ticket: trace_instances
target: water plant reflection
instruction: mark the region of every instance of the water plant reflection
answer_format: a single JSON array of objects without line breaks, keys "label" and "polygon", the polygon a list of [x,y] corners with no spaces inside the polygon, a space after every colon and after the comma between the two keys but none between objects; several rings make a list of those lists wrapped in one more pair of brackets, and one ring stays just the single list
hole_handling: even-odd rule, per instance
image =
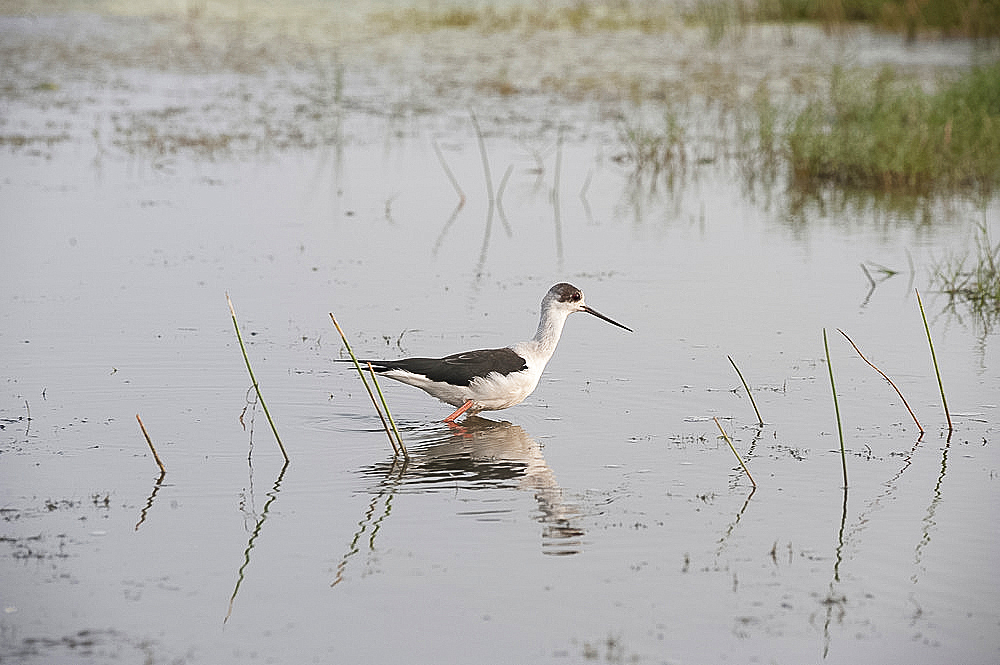
[{"label": "water plant reflection", "polygon": [[[283,478],[289,464],[286,458],[270,490],[266,495],[268,498],[256,520],[244,551],[244,559],[237,572],[237,580],[232,594],[230,598],[226,615],[224,619],[224,623],[228,622],[233,610],[236,597],[245,578],[245,573],[250,563],[252,550],[266,520],[271,506],[277,498],[280,491]],[[251,468],[251,479],[252,477],[252,466]]]}]

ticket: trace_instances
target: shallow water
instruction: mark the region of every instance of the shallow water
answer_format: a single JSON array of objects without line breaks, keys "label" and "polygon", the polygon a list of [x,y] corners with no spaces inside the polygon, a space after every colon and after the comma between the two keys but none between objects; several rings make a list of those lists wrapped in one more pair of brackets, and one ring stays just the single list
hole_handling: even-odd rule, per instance
[{"label": "shallow water", "polygon": [[[479,97],[470,92],[408,93],[389,64],[344,60],[342,91],[274,70],[236,75],[120,67],[7,97],[5,133],[67,132],[70,139],[13,146],[1,155],[0,432],[0,657],[6,662],[585,662],[994,662],[1000,657],[997,511],[998,337],[929,286],[933,260],[972,246],[975,223],[997,230],[997,202],[935,201],[904,212],[835,195],[803,202],[780,184],[766,188],[729,160],[701,161],[675,182],[642,180],[621,160],[620,126],[604,102],[554,102],[549,96]],[[409,386],[384,385],[413,460],[394,463],[380,423],[353,372],[329,361],[344,354],[327,313],[334,312],[360,354],[375,356],[430,355],[506,344],[532,335],[545,289],[564,279],[586,290],[589,305],[636,330],[633,335],[586,316],[573,316],[537,391],[521,405],[452,427],[436,422],[451,410]],[[247,407],[250,386],[225,300],[233,300],[258,380],[292,462],[284,465],[260,408]],[[948,434],[913,287],[922,291],[956,429]],[[822,335],[827,328],[844,426],[849,478],[846,494]],[[892,391],[835,330],[840,327],[897,383],[927,431],[922,437]],[[244,127],[246,136],[223,149],[180,140],[213,127]],[[475,130],[464,95],[482,126],[497,203],[490,207]],[[297,106],[306,88],[318,92],[333,111],[317,119]],[[718,433],[717,416],[759,483],[755,492]],[[767,425],[760,427],[727,355],[744,371]],[[134,418],[139,412],[168,470],[161,478]],[[874,262],[900,271],[871,289],[861,262]],[[98,35],[140,29],[86,18]],[[436,144],[467,198],[463,206],[435,152]],[[398,112],[384,112],[383,99],[408,97]]]}]

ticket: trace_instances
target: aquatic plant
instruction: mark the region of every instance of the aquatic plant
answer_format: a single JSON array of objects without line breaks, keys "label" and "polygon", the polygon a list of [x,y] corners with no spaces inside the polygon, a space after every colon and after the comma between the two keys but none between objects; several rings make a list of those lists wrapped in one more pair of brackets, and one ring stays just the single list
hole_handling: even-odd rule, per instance
[{"label": "aquatic plant", "polygon": [[838,332],[850,343],[860,358],[886,380],[895,391],[900,398],[913,419],[921,434],[925,432],[920,424],[913,411],[899,389],[891,378],[864,356],[853,340],[842,330],[838,328]]},{"label": "aquatic plant", "polygon": [[234,307],[228,293],[226,293],[226,299],[229,307],[237,338],[251,381],[279,447],[286,463],[290,460],[278,434],[278,432],[264,400],[258,383],[253,372],[249,358],[240,331]]},{"label": "aquatic plant", "polygon": [[720,423],[718,418],[713,418],[723,437],[736,457],[747,476],[750,480],[755,489],[757,485],[745,463],[742,458],[736,450],[730,438]]},{"label": "aquatic plant", "polygon": [[840,448],[842,463],[844,486],[845,492],[848,486],[848,482],[845,445],[839,405],[829,349],[826,329],[824,327],[823,332],[823,340],[834,405],[840,444]]},{"label": "aquatic plant", "polygon": [[931,356],[937,379],[944,411],[947,419],[949,432],[953,431],[953,426],[952,421],[948,407],[940,371],[926,315],[919,292],[915,290],[917,300],[923,321],[926,334],[929,345]]},{"label": "aquatic plant", "polygon": [[166,473],[165,467],[159,456],[149,435],[143,423],[139,414],[136,414],[136,418],[147,443],[154,457],[154,459],[160,469],[162,474]]},{"label": "aquatic plant", "polygon": [[763,0],[753,3],[724,0],[700,0],[683,14],[687,22],[702,22],[709,26],[710,39],[718,39],[730,25],[742,25],[752,22],[819,22],[828,28],[857,23],[874,25],[884,29],[903,32],[910,41],[927,32],[955,37],[987,38],[1000,36],[1000,4],[995,0],[922,0],[916,3],[909,0]]},{"label": "aquatic plant", "polygon": [[975,240],[976,248],[974,255],[950,256],[936,263],[932,268],[932,283],[950,296],[952,309],[958,301],[966,303],[978,320],[985,323],[989,327],[1000,318],[1000,243],[993,244],[986,223],[979,224]]},{"label": "aquatic plant", "polygon": [[833,67],[827,98],[814,100],[795,116],[785,138],[793,182],[804,187],[827,183],[848,187],[923,193],[946,187],[991,190],[1000,182],[1000,64],[987,68],[977,68],[935,93],[925,93],[916,83],[900,81],[891,67],[885,67],[872,79],[862,70],[849,71],[839,66]]},{"label": "aquatic plant", "polygon": [[375,409],[379,416],[395,455],[402,454],[404,459],[408,461],[410,457],[400,435],[377,380],[373,367],[368,362],[368,368],[381,402],[381,408],[376,400],[373,392],[367,381],[359,361],[352,349],[341,327],[331,312],[329,315],[342,340],[369,395]]},{"label": "aquatic plant", "polygon": [[757,406],[752,393],[742,373],[731,356],[726,355],[738,375],[746,391],[756,415],[758,419],[758,423],[761,427],[765,424]]}]

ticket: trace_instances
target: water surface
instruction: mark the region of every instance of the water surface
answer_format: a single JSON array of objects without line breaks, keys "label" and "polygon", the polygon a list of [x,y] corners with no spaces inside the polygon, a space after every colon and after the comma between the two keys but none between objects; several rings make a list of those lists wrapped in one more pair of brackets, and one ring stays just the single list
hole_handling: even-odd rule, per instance
[{"label": "water surface", "polygon": [[[162,69],[137,61],[39,68],[55,42],[41,39],[36,58],[22,58],[3,113],[8,146],[2,154],[0,277],[0,475],[0,656],[12,662],[603,662],[994,662],[1000,657],[997,513],[998,337],[932,289],[929,271],[937,258],[971,247],[976,223],[997,231],[997,201],[933,200],[902,210],[835,194],[805,201],[782,185],[750,181],[737,160],[695,159],[676,179],[638,177],[621,153],[622,105],[543,92],[499,96],[440,75],[435,91],[407,86],[412,60],[338,53],[327,68],[294,72],[268,60],[248,71]],[[536,392],[524,404],[452,427],[437,422],[451,410],[411,387],[384,386],[413,460],[396,461],[357,377],[333,360],[345,353],[327,313],[335,313],[359,353],[372,356],[435,355],[511,343],[534,334],[541,295],[558,280],[582,287],[590,305],[636,330],[632,335],[590,317],[574,316]],[[144,28],[169,31],[169,25],[76,15],[32,20],[36,37],[138,40]],[[225,301],[227,291],[235,304],[254,369],[292,462],[285,466],[250,388]],[[923,293],[954,424],[949,434],[913,288]],[[826,328],[837,381],[850,476],[846,494],[822,334]],[[896,382],[927,431],[921,435],[894,393],[835,331],[839,326]],[[758,483],[755,491],[716,430],[714,416],[726,427]],[[865,36],[866,57],[902,58],[898,44]],[[766,424],[760,427],[727,355],[748,377]],[[473,114],[482,127],[495,196],[490,206]],[[139,412],[168,470],[162,478],[134,419]],[[899,271],[872,288],[859,265],[865,261]],[[821,54],[851,50],[841,40],[803,32]],[[934,45],[947,67],[965,61],[967,47]],[[427,76],[457,70],[426,47]],[[777,63],[823,62],[810,46]],[[21,34],[27,19],[4,19],[4,41]],[[466,197],[462,206],[437,149]],[[928,66],[919,49],[910,65]]]}]

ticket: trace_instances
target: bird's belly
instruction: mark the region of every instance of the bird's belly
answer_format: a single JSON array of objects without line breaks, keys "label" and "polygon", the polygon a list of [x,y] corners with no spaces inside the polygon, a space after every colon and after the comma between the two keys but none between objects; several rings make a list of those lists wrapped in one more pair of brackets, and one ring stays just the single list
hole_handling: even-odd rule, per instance
[{"label": "bird's belly", "polygon": [[520,371],[505,375],[494,373],[475,379],[469,386],[470,397],[476,404],[479,410],[498,410],[507,408],[520,403],[534,391],[538,381],[538,375],[527,371]]}]

